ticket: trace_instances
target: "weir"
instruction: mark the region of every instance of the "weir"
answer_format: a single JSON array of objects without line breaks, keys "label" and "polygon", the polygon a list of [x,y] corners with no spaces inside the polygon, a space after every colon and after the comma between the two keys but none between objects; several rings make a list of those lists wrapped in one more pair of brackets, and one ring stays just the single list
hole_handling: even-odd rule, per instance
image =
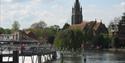
[{"label": "weir", "polygon": [[[49,61],[56,59],[56,52],[55,48],[51,46],[48,44],[40,44],[40,43],[39,41],[35,39],[30,37],[23,32],[21,31],[19,31],[13,34],[0,34],[0,63],[17,63],[21,62],[19,59],[19,57],[22,57],[22,63],[26,62],[25,61],[25,58],[28,57],[32,58],[31,59],[31,62],[34,63],[42,63],[42,56],[45,56],[46,57],[45,61],[46,61],[50,60]],[[8,61],[3,61],[4,56],[5,57],[8,57]],[[6,51],[10,52],[7,54],[2,53],[5,51]],[[9,61],[10,57],[12,57],[12,61]],[[35,59],[34,56],[37,56]],[[10,53],[11,51],[13,53]]]},{"label": "weir", "polygon": [[[43,50],[45,51],[40,51],[40,48],[39,50],[35,52],[31,51],[32,52],[27,51],[20,53],[18,52],[20,51],[13,51],[13,53],[9,54],[0,54],[0,63],[17,63],[22,62],[20,63],[25,63],[25,59],[26,57],[30,57],[31,59],[31,61],[29,62],[36,63],[42,63],[42,60],[40,59],[44,58],[42,56],[46,57],[45,58],[45,63],[47,61],[51,61],[56,59],[56,51],[53,51],[49,50],[51,51],[47,51]],[[8,57],[8,61],[3,61],[3,57]],[[11,61],[9,61],[9,59],[11,56],[13,60]],[[22,57],[22,61],[19,60],[19,57]],[[33,57],[36,56],[36,58]]]}]

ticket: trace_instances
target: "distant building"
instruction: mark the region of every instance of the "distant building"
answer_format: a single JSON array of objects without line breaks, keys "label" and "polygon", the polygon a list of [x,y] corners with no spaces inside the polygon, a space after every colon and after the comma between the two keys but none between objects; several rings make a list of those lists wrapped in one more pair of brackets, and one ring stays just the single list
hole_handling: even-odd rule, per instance
[{"label": "distant building", "polygon": [[118,24],[114,23],[115,22],[111,22],[108,28],[108,32],[110,37],[116,36],[118,32]]},{"label": "distant building", "polygon": [[26,31],[18,30],[19,31],[15,31],[15,32],[11,34],[15,36],[13,37],[17,40],[30,40],[32,42],[34,39],[34,42],[38,42],[38,41],[35,34],[34,33],[30,31]]},{"label": "distant building", "polygon": [[71,22],[72,26],[74,24],[80,24],[83,20],[82,11],[82,7],[80,5],[79,0],[76,0],[76,1],[73,8],[72,9],[72,24]]},{"label": "distant building", "polygon": [[94,21],[86,22],[88,21],[83,21],[83,22],[79,24],[75,24],[70,26],[70,29],[79,29],[86,33],[91,34],[89,35],[95,36],[102,33],[107,33],[107,29],[105,25],[106,24],[104,24],[101,22]]},{"label": "distant building", "polygon": [[105,24],[104,24],[101,22],[97,22],[97,20],[88,22],[87,21],[83,21],[82,11],[82,7],[80,5],[79,0],[76,0],[76,1],[73,8],[72,9],[72,24],[70,28],[71,29],[80,29],[89,34],[94,35],[92,36],[102,33],[107,32],[107,28],[106,28]]},{"label": "distant building", "polygon": [[123,15],[121,20],[120,21],[118,27],[118,37],[121,43],[125,46],[125,12],[124,15]]}]

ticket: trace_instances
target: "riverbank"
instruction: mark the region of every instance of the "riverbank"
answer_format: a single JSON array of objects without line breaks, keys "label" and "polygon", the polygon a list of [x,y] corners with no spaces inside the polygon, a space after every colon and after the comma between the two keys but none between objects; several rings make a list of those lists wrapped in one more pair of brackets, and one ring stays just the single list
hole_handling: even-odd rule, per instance
[{"label": "riverbank", "polygon": [[88,50],[101,51],[107,51],[115,53],[125,53],[125,48],[109,48],[107,49],[86,49],[84,50]]},{"label": "riverbank", "polygon": [[104,50],[112,52],[118,52],[125,53],[125,48],[121,49],[123,48],[110,48],[108,49],[104,49]]}]

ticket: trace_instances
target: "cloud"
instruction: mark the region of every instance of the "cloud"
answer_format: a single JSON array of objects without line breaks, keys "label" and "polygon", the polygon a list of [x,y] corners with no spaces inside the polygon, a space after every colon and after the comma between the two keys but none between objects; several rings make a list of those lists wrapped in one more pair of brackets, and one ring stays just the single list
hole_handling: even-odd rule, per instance
[{"label": "cloud", "polygon": [[121,2],[121,6],[125,6],[125,2]]},{"label": "cloud", "polygon": [[[41,20],[45,21],[49,26],[51,25],[63,23],[59,21],[65,20],[63,19],[67,17],[64,16],[66,15],[64,10],[66,9],[64,7],[59,5],[59,4],[49,6],[47,6],[51,4],[47,4],[46,5],[44,4],[50,2],[52,4],[55,4],[55,0],[29,0],[28,2],[22,1],[21,2],[18,0],[11,0],[9,1],[4,1],[4,4],[1,4],[0,9],[2,9],[1,12],[0,16],[2,16],[0,22],[1,22],[3,27],[8,28],[10,28],[13,22],[13,21],[17,20],[21,24],[21,28],[26,28],[30,27],[31,24]],[[58,11],[56,10],[57,8],[58,10]],[[47,7],[49,8],[46,8]]]},{"label": "cloud", "polygon": [[89,20],[89,21],[97,19],[102,20],[102,22],[106,24],[107,27],[108,25],[110,22],[110,21],[114,19],[114,17],[120,17],[124,11],[123,8],[125,8],[125,7],[122,6],[124,6],[124,2],[120,2],[122,3],[115,4],[110,7],[104,8],[102,6],[102,8],[98,6],[94,5],[89,5],[85,7],[84,6],[83,15],[84,20]]},{"label": "cloud", "polygon": [[125,1],[123,2],[121,2],[121,6],[123,7],[123,11],[125,12]]},{"label": "cloud", "polygon": [[[26,28],[30,27],[31,24],[37,22],[41,20],[45,21],[48,25],[49,26],[54,25],[56,24],[61,26],[62,27],[64,23],[71,22],[71,15],[72,11],[71,11],[74,1],[72,0],[67,0],[70,2],[66,3],[68,1],[66,0],[1,0],[2,2],[2,4],[0,4],[1,13],[0,16],[0,23],[2,23],[2,25],[0,25],[1,26],[6,28],[10,28],[14,20],[15,22],[15,20],[19,21],[19,22],[21,26],[21,28]],[[99,6],[92,4],[88,4],[90,5],[83,6],[83,18],[86,20],[95,20],[95,18],[102,19],[105,24],[108,24],[113,17],[117,17],[117,16],[121,15],[123,10],[122,11],[124,4],[125,6],[124,2],[122,2],[118,4],[114,4],[112,7],[108,8],[110,7],[104,8],[99,8]]]},{"label": "cloud", "polygon": [[0,0],[1,3],[9,3],[13,2],[13,0]]},{"label": "cloud", "polygon": [[5,17],[4,16],[0,16],[0,21],[3,21]]}]

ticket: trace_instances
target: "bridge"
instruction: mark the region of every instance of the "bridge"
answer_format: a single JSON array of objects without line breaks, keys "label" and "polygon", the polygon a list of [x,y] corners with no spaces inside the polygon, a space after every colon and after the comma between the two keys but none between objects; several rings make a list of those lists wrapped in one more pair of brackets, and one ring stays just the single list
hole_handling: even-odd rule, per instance
[{"label": "bridge", "polygon": [[[54,56],[52,55],[56,56],[56,52],[55,48],[50,45],[46,44],[44,44],[40,45],[40,42],[37,40],[31,37],[26,33],[22,31],[17,31],[19,32],[16,32],[12,34],[0,34],[0,61],[1,59],[0,63],[5,63],[7,62],[3,62],[2,59],[3,57],[13,57],[13,60],[14,61],[16,61],[16,63],[19,63],[19,60],[15,59],[17,60],[14,60],[14,58],[17,58],[21,56],[26,57],[24,56],[29,56],[31,57],[35,55],[37,55],[38,58],[41,58],[41,55],[49,55],[50,58],[50,55]],[[14,55],[14,53],[13,55],[14,51],[18,52],[17,54],[19,55]],[[42,63],[41,60],[38,60],[38,63]],[[5,55],[4,51],[8,51],[7,55],[6,53]],[[6,63],[13,63],[13,62],[9,62],[9,61]],[[24,59],[22,63],[24,63],[25,60]],[[18,56],[18,57],[14,57],[12,56]],[[34,60],[33,58],[32,63],[34,63],[33,59]]]}]

